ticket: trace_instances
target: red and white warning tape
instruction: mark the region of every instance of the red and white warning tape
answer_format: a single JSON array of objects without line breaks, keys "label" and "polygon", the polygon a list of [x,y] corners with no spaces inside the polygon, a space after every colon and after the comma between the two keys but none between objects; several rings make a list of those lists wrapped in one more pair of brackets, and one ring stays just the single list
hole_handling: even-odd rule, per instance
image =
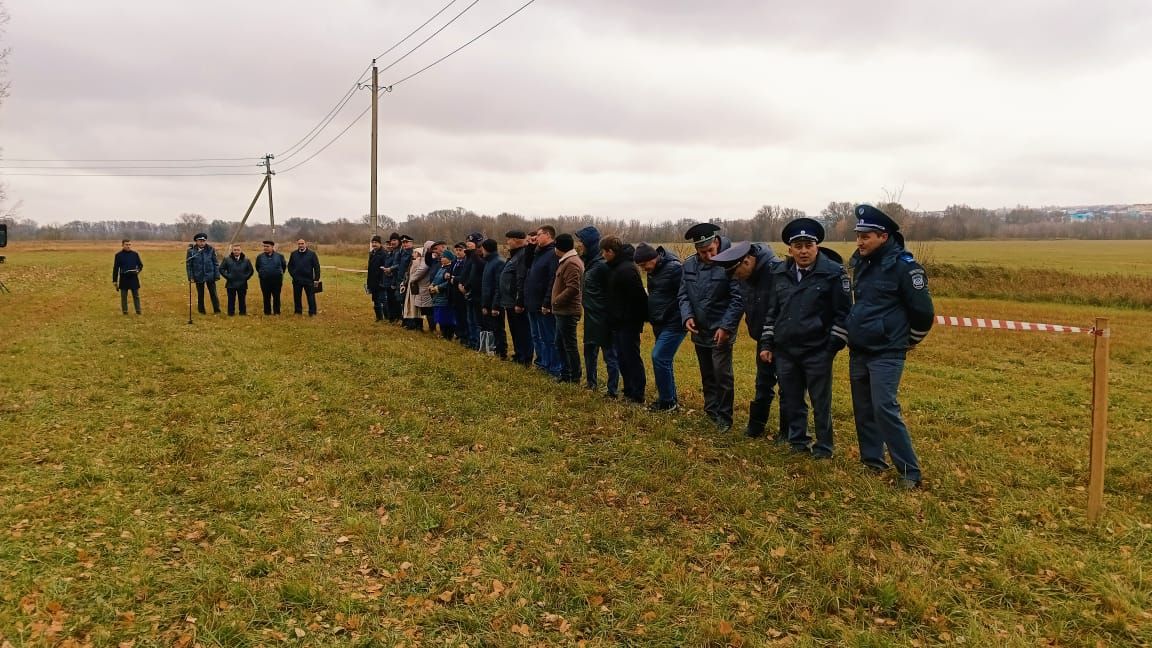
[{"label": "red and white warning tape", "polygon": [[1053,332],[1058,333],[1096,333],[1095,329],[1052,324],[1020,322],[1005,320],[977,318],[942,316],[938,315],[934,318],[937,324],[950,326],[1017,331]]}]

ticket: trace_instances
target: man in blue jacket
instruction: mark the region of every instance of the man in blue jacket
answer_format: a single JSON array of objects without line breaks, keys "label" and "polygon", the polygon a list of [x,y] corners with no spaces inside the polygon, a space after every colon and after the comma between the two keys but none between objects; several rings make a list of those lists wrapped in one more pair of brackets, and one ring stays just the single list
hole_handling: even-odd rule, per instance
[{"label": "man in blue jacket", "polygon": [[388,263],[388,253],[384,246],[383,238],[379,235],[372,235],[370,243],[370,249],[367,267],[367,273],[365,291],[371,298],[376,322],[384,321],[387,308],[387,297],[384,271]]},{"label": "man in blue jacket", "polygon": [[767,313],[759,343],[759,354],[762,361],[774,362],[779,380],[780,410],[787,434],[786,440],[794,452],[807,453],[812,440],[808,433],[808,409],[805,403],[806,392],[811,402],[815,427],[815,442],[809,450],[815,459],[830,459],[833,453],[833,435],[831,407],[833,360],[846,343],[845,320],[851,306],[851,285],[837,253],[818,247],[826,235],[823,226],[811,218],[799,218],[783,227],[782,239],[788,246],[789,259],[775,267]]},{"label": "man in blue jacket", "polygon": [[693,243],[697,253],[684,261],[682,282],[678,296],[681,321],[691,336],[700,369],[705,411],[720,432],[730,431],[733,422],[734,380],[732,365],[732,344],[743,313],[743,303],[736,281],[727,275],[724,268],[712,262],[713,257],[731,246],[731,241],[718,235],[719,227],[711,223],[700,223],[689,229],[684,237]]},{"label": "man in blue jacket", "polygon": [[220,277],[219,268],[213,247],[207,244],[207,234],[199,233],[194,236],[194,243],[189,246],[186,257],[186,271],[189,282],[196,282],[198,311],[201,315],[206,313],[204,298],[205,286],[208,291],[215,315],[221,312],[219,299],[216,288],[216,282]]},{"label": "man in blue jacket", "polygon": [[559,379],[563,371],[561,358],[555,342],[555,320],[551,311],[552,291],[555,274],[559,259],[555,254],[555,229],[548,224],[537,229],[534,257],[524,282],[524,306],[529,318],[536,355],[536,367]]},{"label": "man in blue jacket", "polygon": [[262,253],[256,257],[255,270],[259,280],[263,298],[264,315],[280,315],[280,301],[283,279],[287,266],[284,256],[275,250],[275,242],[270,240],[264,240]]},{"label": "man in blue jacket", "polygon": [[294,313],[298,315],[302,313],[302,293],[307,296],[308,310],[308,315],[314,317],[317,313],[317,305],[315,295],[316,288],[320,283],[321,269],[317,254],[309,248],[305,239],[301,238],[297,240],[297,250],[293,251],[288,259],[287,270],[293,281]]},{"label": "man in blue jacket", "polygon": [[850,353],[850,375],[854,414],[862,464],[879,474],[889,468],[884,455],[886,448],[899,475],[899,486],[906,489],[920,488],[922,478],[921,471],[897,398],[907,352],[923,341],[934,322],[934,309],[924,269],[905,248],[898,224],[882,211],[869,205],[860,205],[855,209],[858,220],[856,227],[857,250],[850,262],[854,280],[854,303],[846,319],[847,343]]},{"label": "man in blue jacket", "polygon": [[634,260],[638,267],[647,274],[648,310],[648,319],[653,329],[654,343],[651,355],[654,379],[657,389],[657,400],[649,405],[649,411],[668,412],[679,409],[678,395],[673,368],[675,356],[684,339],[686,331],[680,317],[678,297],[683,275],[682,264],[675,253],[662,247],[653,247],[646,243],[640,243],[635,249]]},{"label": "man in blue jacket", "polygon": [[403,308],[403,296],[400,290],[403,279],[407,274],[412,259],[412,238],[406,235],[394,233],[390,236],[389,243],[393,250],[388,263],[384,270],[388,299],[387,318],[390,323],[398,323],[401,319],[401,312]]}]

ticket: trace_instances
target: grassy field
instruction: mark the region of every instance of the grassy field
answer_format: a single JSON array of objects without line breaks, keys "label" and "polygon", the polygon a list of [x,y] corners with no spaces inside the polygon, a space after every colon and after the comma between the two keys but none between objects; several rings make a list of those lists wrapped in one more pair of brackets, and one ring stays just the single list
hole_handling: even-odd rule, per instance
[{"label": "grassy field", "polygon": [[[327,274],[318,318],[188,317],[182,244],[142,244],[144,316],[123,316],[109,280],[114,243],[9,246],[0,277],[13,292],[0,301],[0,646],[189,646],[324,645],[393,646],[639,645],[666,646],[1152,646],[1152,423],[1152,316],[1143,308],[1080,305],[1057,297],[1020,302],[959,297],[945,281],[937,292],[938,313],[1084,325],[1107,315],[1114,326],[1107,510],[1099,526],[1085,523],[1091,337],[936,329],[910,358],[901,397],[926,476],[926,489],[909,495],[858,466],[844,357],[838,358],[834,406],[838,456],[827,464],[792,458],[765,442],[718,434],[704,421],[693,353],[682,347],[676,370],[685,411],[659,417],[417,333],[374,324],[360,276]],[[736,353],[738,428],[752,391],[753,345],[744,333]],[[1060,271],[1148,274],[1091,261],[1066,263]],[[1087,242],[1037,243],[1020,258],[1040,259]],[[362,261],[320,249],[322,263],[359,268]],[[937,244],[936,254],[952,263],[951,244]],[[1148,243],[1125,248],[1148,259]]]}]

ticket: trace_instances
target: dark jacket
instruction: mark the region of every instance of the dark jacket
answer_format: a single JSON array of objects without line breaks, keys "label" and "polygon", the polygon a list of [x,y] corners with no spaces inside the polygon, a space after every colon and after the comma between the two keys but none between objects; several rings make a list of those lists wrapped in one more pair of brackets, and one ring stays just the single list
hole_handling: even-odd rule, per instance
[{"label": "dark jacket", "polygon": [[292,279],[294,284],[307,285],[320,280],[321,274],[320,264],[316,252],[309,248],[302,252],[298,250],[292,252],[287,263],[287,270]]},{"label": "dark jacket", "polygon": [[234,258],[230,255],[225,257],[220,266],[220,274],[226,281],[226,287],[235,290],[246,289],[249,279],[253,276],[254,272],[253,265],[249,260],[242,252],[238,258]]},{"label": "dark jacket", "polygon": [[642,329],[648,318],[648,296],[644,289],[639,269],[633,260],[635,247],[626,243],[612,261],[607,264],[610,271],[608,283],[607,298],[609,317],[609,325],[612,330],[625,330]]},{"label": "dark jacket", "polygon": [[139,289],[140,285],[139,278],[139,273],[144,268],[139,254],[133,250],[121,250],[115,254],[111,280],[122,290]]},{"label": "dark jacket", "polygon": [[582,257],[585,267],[583,290],[584,324],[584,343],[594,343],[604,347],[611,346],[612,342],[609,322],[608,285],[611,272],[601,252],[600,244],[601,236],[598,230],[593,226],[588,226],[578,231],[575,236],[580,239],[585,251]]},{"label": "dark jacket", "polygon": [[255,270],[257,275],[262,278],[282,278],[287,267],[287,263],[284,257],[281,253],[273,251],[271,254],[261,253],[256,257],[255,264]]},{"label": "dark jacket", "polygon": [[682,264],[674,252],[657,247],[657,265],[647,277],[648,299],[648,319],[656,331],[668,330],[681,332],[685,330],[680,315],[678,296],[683,274]]},{"label": "dark jacket", "polygon": [[835,353],[844,347],[846,340],[845,320],[851,307],[851,284],[843,266],[820,252],[808,275],[802,280],[798,280],[795,262],[791,258],[776,264],[772,273],[768,310],[760,337],[759,349],[780,352],[796,357],[823,350]]},{"label": "dark jacket", "polygon": [[924,270],[894,237],[867,257],[854,254],[850,262],[853,271],[854,303],[846,319],[848,346],[854,352],[873,353],[902,353],[923,340],[934,323],[934,309]]},{"label": "dark jacket", "polygon": [[555,246],[554,242],[542,247],[537,247],[533,261],[524,282],[524,306],[528,312],[538,313],[542,307],[551,307],[552,290],[555,272],[559,261],[554,252]]},{"label": "dark jacket", "polygon": [[[692,335],[692,342],[700,346],[711,347],[716,329],[725,329],[732,337],[736,334],[744,309],[739,289],[735,280],[728,277],[723,268],[714,263],[704,264],[695,253],[683,263],[683,279],[678,297],[682,323],[694,318],[698,333]],[[728,238],[721,237],[720,252],[732,246]]]},{"label": "dark jacket", "polygon": [[519,290],[523,283],[523,275],[526,271],[523,261],[527,246],[523,246],[510,252],[510,257],[503,262],[499,277],[499,307],[503,309],[512,309],[518,304],[522,306],[523,302],[520,298]]},{"label": "dark jacket", "polygon": [[220,276],[214,249],[210,244],[201,249],[192,244],[188,249],[186,259],[187,278],[198,283],[211,282],[216,281]]},{"label": "dark jacket", "polygon": [[467,298],[469,303],[478,305],[482,295],[482,288],[485,265],[485,259],[475,250],[468,250],[466,254],[460,281],[465,289]]},{"label": "dark jacket", "polygon": [[755,340],[760,340],[763,332],[765,319],[769,309],[769,304],[773,289],[774,271],[780,266],[781,262],[769,246],[763,243],[755,243],[749,251],[756,259],[756,266],[747,280],[736,282],[743,308],[748,333]]},{"label": "dark jacket", "polygon": [[407,276],[412,259],[412,250],[401,248],[395,252],[391,260],[391,265],[387,266],[392,272],[386,273],[387,281],[387,287],[391,289],[399,289]]},{"label": "dark jacket", "polygon": [[501,309],[500,292],[501,280],[506,263],[505,259],[497,253],[493,253],[485,258],[485,262],[480,293],[480,308]]},{"label": "dark jacket", "polygon": [[525,304],[525,284],[529,273],[535,260],[536,252],[536,247],[533,245],[525,245],[520,259],[520,263],[517,269],[517,301],[516,305],[526,309]]},{"label": "dark jacket", "polygon": [[387,267],[389,252],[383,248],[370,251],[367,266],[367,271],[366,286],[371,292],[385,287],[386,276],[382,268]]}]

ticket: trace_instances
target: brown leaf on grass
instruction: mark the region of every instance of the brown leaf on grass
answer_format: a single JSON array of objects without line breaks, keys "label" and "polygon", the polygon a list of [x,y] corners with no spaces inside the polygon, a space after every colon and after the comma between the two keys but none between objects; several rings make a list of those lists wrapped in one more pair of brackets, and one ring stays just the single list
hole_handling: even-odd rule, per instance
[{"label": "brown leaf on grass", "polygon": [[453,599],[455,592],[450,590],[446,590],[437,596],[437,599],[445,603],[449,603]]},{"label": "brown leaf on grass", "polygon": [[499,596],[505,592],[506,588],[505,584],[501,581],[497,579],[493,579],[491,586],[491,596],[494,598]]},{"label": "brown leaf on grass", "polygon": [[303,628],[297,627],[292,630],[297,638],[304,638],[307,634]]},{"label": "brown leaf on grass", "polygon": [[589,597],[588,602],[592,607],[599,607],[603,605],[605,598],[601,595],[597,594]]},{"label": "brown leaf on grass", "polygon": [[520,635],[524,637],[529,637],[531,634],[531,630],[529,626],[525,624],[518,624],[510,626],[510,631],[516,634]]},{"label": "brown leaf on grass", "polygon": [[782,546],[774,548],[770,552],[771,556],[778,558],[784,557],[787,553],[787,548]]},{"label": "brown leaf on grass", "polygon": [[731,635],[734,629],[732,624],[727,621],[720,621],[717,626],[717,631],[720,635],[725,636]]}]

